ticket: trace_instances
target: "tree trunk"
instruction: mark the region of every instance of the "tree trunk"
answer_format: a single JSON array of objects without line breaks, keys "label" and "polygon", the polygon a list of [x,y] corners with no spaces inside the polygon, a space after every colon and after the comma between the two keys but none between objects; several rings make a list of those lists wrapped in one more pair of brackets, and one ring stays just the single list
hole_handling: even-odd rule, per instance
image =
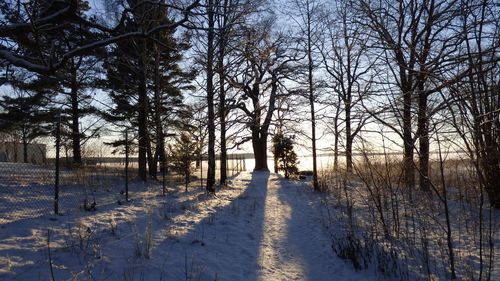
[{"label": "tree trunk", "polygon": [[184,166],[185,182],[185,192],[188,192],[188,186],[190,182],[190,170],[191,160],[188,154],[190,152],[186,151],[185,152],[184,158],[185,160]]},{"label": "tree trunk", "polygon": [[161,128],[158,134],[157,142],[155,152],[155,161],[160,163],[160,171],[163,172],[164,170],[164,165],[163,165],[166,159],[165,150],[165,141],[164,134],[162,129]]},{"label": "tree trunk", "polygon": [[351,112],[350,97],[347,98],[349,99],[344,102],[345,108],[345,119],[346,141],[346,149],[345,153],[346,157],[346,168],[348,173],[352,173],[353,164],[352,159],[352,144],[353,140],[351,130]]},{"label": "tree trunk", "polygon": [[71,126],[72,136],[72,146],[73,160],[73,164],[78,165],[82,165],[81,146],[81,137],[79,125],[80,114],[79,109],[78,95],[78,91],[77,74],[76,69],[72,69],[71,78],[71,90],[70,94],[71,106],[71,114],[72,122]]},{"label": "tree trunk", "polygon": [[268,108],[263,122],[260,125],[262,112],[258,97],[260,90],[259,84],[254,84],[253,91],[254,91],[252,101],[254,110],[253,123],[251,128],[252,132],[252,144],[254,153],[255,163],[254,170],[269,171],[267,160],[267,142],[268,132],[272,119],[275,108],[276,99],[278,88],[277,71],[271,71],[271,91],[268,103]]},{"label": "tree trunk", "polygon": [[[485,180],[485,190],[488,195],[491,206],[495,208],[500,208],[500,150],[499,146],[500,144],[495,137],[495,130],[498,130],[498,125],[493,122],[485,122],[488,117],[479,118],[483,121],[477,125],[481,126],[481,130],[484,142],[481,142],[483,146],[482,160],[481,162],[483,170],[482,172]],[[493,112],[494,110],[498,110],[498,107],[495,109],[487,107],[485,112]],[[492,92],[490,99],[494,102],[493,98],[495,94]]]},{"label": "tree trunk", "polygon": [[269,169],[267,163],[267,133],[263,133],[258,129],[254,129],[252,133],[252,143],[254,155],[255,163],[254,171],[269,171]]},{"label": "tree trunk", "polygon": [[419,181],[420,189],[424,191],[430,191],[429,174],[429,139],[427,109],[427,95],[423,91],[423,85],[422,85],[419,92],[418,111],[418,122],[417,127],[419,142]]},{"label": "tree trunk", "polygon": [[[23,152],[23,161],[24,163],[28,163],[28,143],[27,136],[25,130],[23,130],[22,134]],[[15,143],[14,145],[16,145]]]},{"label": "tree trunk", "polygon": [[273,116],[275,109],[276,98],[278,89],[278,84],[277,73],[275,70],[271,72],[271,91],[268,103],[267,112],[265,116],[264,121],[260,124],[262,112],[258,97],[260,90],[259,84],[254,84],[253,91],[254,91],[252,101],[254,110],[253,123],[251,128],[252,132],[252,144],[254,153],[255,163],[254,170],[269,171],[267,160],[267,142],[268,132]]},{"label": "tree trunk", "polygon": [[491,206],[495,208],[500,208],[500,169],[499,167],[500,159],[493,156],[489,156],[482,161],[483,165],[483,171],[485,179],[485,190],[488,195]]},{"label": "tree trunk", "polygon": [[278,162],[279,160],[276,154],[273,156],[274,164],[274,173],[278,173],[279,171],[279,166]]},{"label": "tree trunk", "polygon": [[164,149],[163,143],[164,139],[163,131],[161,119],[162,113],[161,111],[162,109],[161,105],[160,88],[159,70],[160,54],[157,50],[155,63],[154,68],[154,108],[155,106],[154,115],[154,123],[156,132],[155,143],[156,141],[155,152],[152,161],[153,166],[150,166],[150,175],[156,179],[157,177],[158,160],[161,154]]},{"label": "tree trunk", "polygon": [[146,85],[145,67],[143,55],[141,55],[139,59],[139,74],[138,97],[138,160],[138,176],[140,180],[145,181],[147,180],[147,115],[148,105]]},{"label": "tree trunk", "polygon": [[[311,119],[312,142],[312,146],[313,168],[313,188],[315,191],[319,191],[318,175],[317,168],[317,161],[316,140],[316,127],[315,116],[314,101],[312,92],[311,91],[310,97]],[[312,76],[310,76],[310,81],[312,84]],[[312,90],[312,85],[310,89]]]},{"label": "tree trunk", "polygon": [[147,154],[148,170],[150,177],[154,179],[157,179],[156,174],[157,176],[157,170],[158,166],[157,165],[157,161],[155,161],[155,158],[153,153],[150,138],[148,134],[147,137],[146,141],[147,147]]},{"label": "tree trunk", "polygon": [[[226,136],[226,112],[225,87],[224,58],[224,54],[225,50],[224,46],[225,42],[224,38],[224,34],[221,34],[222,38],[220,41],[218,64],[219,76],[219,106],[220,128],[220,182],[221,186],[225,185],[226,180],[227,176],[227,159]],[[225,31],[221,31],[222,33]]]},{"label": "tree trunk", "polygon": [[317,162],[316,139],[316,125],[315,114],[314,99],[313,76],[313,67],[312,50],[311,27],[311,13],[309,9],[309,3],[307,3],[308,7],[307,16],[307,43],[308,47],[307,51],[308,59],[308,73],[309,99],[311,114],[311,128],[312,146],[313,168],[313,188],[315,191],[319,191],[318,175],[317,170]]},{"label": "tree trunk", "polygon": [[213,69],[214,49],[214,15],[213,11],[214,7],[213,0],[209,0],[207,8],[208,15],[207,54],[207,95],[208,117],[208,169],[206,187],[207,192],[211,193],[215,193],[215,170],[216,166],[215,151],[215,123],[214,100],[214,94],[213,79],[214,73]]},{"label": "tree trunk", "polygon": [[403,140],[404,146],[403,165],[404,183],[407,188],[414,188],[415,184],[415,172],[413,160],[413,142],[411,128],[411,92],[406,90],[403,94],[403,103],[404,101],[403,110]]},{"label": "tree trunk", "polygon": [[339,111],[339,105],[336,110],[336,114],[334,120],[334,171],[337,172],[338,170],[338,158],[339,152],[338,147],[340,134],[338,125],[339,113],[340,109]]}]

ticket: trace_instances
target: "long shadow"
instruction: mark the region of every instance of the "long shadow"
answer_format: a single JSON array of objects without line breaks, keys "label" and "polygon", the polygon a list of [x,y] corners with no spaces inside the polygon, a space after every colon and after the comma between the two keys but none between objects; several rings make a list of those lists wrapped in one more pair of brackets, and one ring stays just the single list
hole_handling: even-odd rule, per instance
[{"label": "long shadow", "polygon": [[203,219],[193,227],[181,236],[163,237],[154,246],[151,256],[151,260],[157,263],[157,272],[145,272],[145,280],[156,279],[160,273],[165,280],[257,280],[260,268],[258,264],[260,244],[262,239],[265,210],[265,202],[270,172],[252,172],[250,180],[243,177],[236,178],[236,181],[242,181],[243,186],[248,185],[247,189],[235,199],[223,207],[216,208],[213,213]]},{"label": "long shadow", "polygon": [[[242,186],[249,186],[246,190],[230,203],[222,207],[212,207],[211,214],[196,223],[179,220],[179,224],[159,218],[159,214],[152,210],[151,216],[154,230],[159,229],[157,233],[153,233],[153,244],[149,257],[137,256],[134,252],[134,247],[143,245],[144,239],[135,236],[145,236],[148,215],[134,214],[135,209],[125,212],[129,219],[116,218],[118,234],[115,238],[105,229],[94,238],[97,245],[102,245],[105,257],[93,256],[93,270],[96,280],[245,280],[257,280],[259,272],[259,250],[262,237],[269,173],[255,172],[248,178],[242,177]],[[46,233],[42,232],[36,240],[40,242],[34,247],[30,244],[28,249],[21,244],[17,250],[2,249],[5,254],[10,253],[16,256],[10,257],[16,268],[16,275],[0,273],[0,280],[36,280],[35,276],[49,279],[47,252],[44,246]],[[87,263],[87,258],[81,259],[78,251],[60,249],[62,245],[54,246],[52,259],[54,264],[64,265],[64,270],[55,269],[56,280],[69,278],[70,269],[84,268]],[[33,236],[33,230],[41,231],[47,227],[65,228],[59,224],[76,223],[69,218],[60,221],[36,220],[28,219],[12,223],[30,226],[21,232],[17,230],[12,232],[0,229],[3,239],[13,235],[19,237],[19,243]],[[174,215],[190,215],[190,208],[203,208],[205,201],[216,200],[226,201],[224,198],[197,198],[181,202],[168,196],[164,199],[171,205],[181,204],[187,208],[178,210]],[[100,214],[100,217],[107,217],[103,213],[119,213],[123,206],[114,205],[98,208],[97,213],[89,213],[89,216]],[[186,230],[183,234],[171,233],[165,237],[162,232],[173,223],[176,229]],[[18,262],[23,262],[22,257],[26,254],[35,259],[33,264],[15,265]],[[122,231],[130,227],[135,227],[135,230]],[[227,232],[235,235],[228,237]]]},{"label": "long shadow", "polygon": [[[302,280],[326,281],[333,280],[357,280],[352,277],[353,271],[350,267],[342,261],[336,258],[331,248],[331,243],[329,237],[325,231],[321,216],[321,206],[319,198],[311,190],[305,183],[292,183],[282,178],[279,184],[278,197],[280,201],[289,206],[291,210],[286,237],[282,247],[287,247],[289,253],[294,257],[294,261],[299,263],[302,268]],[[287,257],[282,257],[282,262],[286,262]]]}]

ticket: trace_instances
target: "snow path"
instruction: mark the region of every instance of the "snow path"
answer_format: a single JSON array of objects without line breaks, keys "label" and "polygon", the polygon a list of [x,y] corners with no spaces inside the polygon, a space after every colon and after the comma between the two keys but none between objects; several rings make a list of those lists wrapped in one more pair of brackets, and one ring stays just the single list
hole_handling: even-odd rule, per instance
[{"label": "snow path", "polygon": [[[331,246],[331,242],[322,225],[319,199],[317,195],[312,193],[306,185],[300,183],[296,184],[281,179],[276,175],[270,174],[265,201],[265,214],[263,236],[260,248],[259,264],[262,268],[259,280],[351,280],[352,273],[349,265],[335,258]],[[259,188],[266,188],[264,184]],[[257,192],[266,193],[258,189]],[[358,280],[358,276],[352,280]]]},{"label": "snow path", "polygon": [[210,217],[199,223],[197,229],[188,234],[185,243],[197,244],[201,238],[204,244],[195,248],[183,248],[187,255],[193,258],[195,266],[200,270],[199,275],[193,274],[193,281],[200,275],[200,280],[247,280],[251,281],[264,280],[309,280],[313,281],[350,280],[375,280],[369,271],[355,272],[351,265],[337,258],[331,247],[331,239],[323,224],[321,198],[311,190],[307,183],[289,181],[276,174],[262,172],[242,173],[232,183],[232,188],[245,190],[242,194],[235,199],[227,206],[219,210]]},{"label": "snow path", "polygon": [[[263,238],[261,244],[259,262],[262,267],[261,279],[266,280],[303,280],[315,270],[308,267],[315,265],[316,271],[321,270],[328,269],[328,265],[321,267],[314,263],[308,261],[315,260],[320,261],[319,256],[325,256],[325,249],[330,248],[324,239],[318,239],[318,233],[322,232],[313,226],[318,223],[317,219],[313,217],[307,205],[308,203],[307,199],[298,197],[301,195],[299,189],[293,186],[286,186],[271,177],[270,182],[265,200],[265,214]],[[312,280],[317,280],[317,278],[308,278]],[[292,210],[296,208],[301,211]]]}]

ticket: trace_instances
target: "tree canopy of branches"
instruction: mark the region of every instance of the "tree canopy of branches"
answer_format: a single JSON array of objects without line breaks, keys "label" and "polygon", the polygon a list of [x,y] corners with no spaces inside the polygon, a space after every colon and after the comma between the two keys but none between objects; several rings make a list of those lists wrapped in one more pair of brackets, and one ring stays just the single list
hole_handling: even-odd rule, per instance
[{"label": "tree canopy of branches", "polygon": [[[139,0],[117,1],[111,1],[107,4],[120,3],[113,6],[116,20],[111,23],[106,19],[100,18],[87,12],[89,5],[87,1],[75,0],[53,0],[31,1],[27,3],[19,1],[1,1],[0,10],[4,16],[0,30],[1,43],[0,48],[0,59],[2,65],[14,65],[35,72],[47,74],[52,74],[66,64],[68,60],[76,56],[87,54],[99,48],[113,44],[124,39],[137,38],[148,38],[160,31],[186,25],[194,9],[200,5],[197,0],[184,4],[167,3],[163,1],[143,1]],[[137,11],[147,9],[152,6],[160,6],[165,9],[177,11],[179,15],[178,19],[174,21],[165,21],[156,25],[144,26],[139,29],[128,29],[123,27],[130,26],[136,16]],[[54,38],[50,34],[73,32],[70,34],[86,34],[91,31],[96,35],[91,38],[84,38],[76,44],[68,47],[64,43],[62,37]],[[37,46],[37,51],[33,53],[27,53],[19,46]]]},{"label": "tree canopy of branches", "polygon": [[251,132],[251,137],[244,137],[242,142],[251,140],[255,159],[255,170],[268,170],[267,159],[267,141],[269,133],[269,129],[272,124],[277,98],[286,94],[283,83],[286,78],[294,75],[297,70],[296,64],[299,55],[288,46],[294,43],[290,41],[282,34],[272,32],[273,22],[270,18],[255,25],[244,29],[244,38],[241,46],[237,52],[238,61],[228,74],[230,83],[240,93],[234,104],[243,114],[246,123]]},{"label": "tree canopy of branches", "polygon": [[[115,106],[111,111],[103,113],[106,119],[117,124],[131,128],[137,128],[137,132],[139,164],[139,177],[144,181],[147,177],[147,166],[152,177],[156,177],[158,160],[165,161],[165,140],[167,127],[174,124],[174,116],[179,114],[183,106],[183,91],[192,89],[190,83],[195,73],[191,71],[184,71],[179,65],[183,59],[183,53],[190,45],[174,37],[175,30],[170,29],[156,33],[155,40],[151,40],[140,38],[119,41],[106,60],[105,66],[107,71],[108,78],[105,84],[111,91],[110,96]],[[161,9],[161,5],[149,7],[147,11],[137,11],[136,25],[156,25],[169,20],[165,16],[166,11]]]}]

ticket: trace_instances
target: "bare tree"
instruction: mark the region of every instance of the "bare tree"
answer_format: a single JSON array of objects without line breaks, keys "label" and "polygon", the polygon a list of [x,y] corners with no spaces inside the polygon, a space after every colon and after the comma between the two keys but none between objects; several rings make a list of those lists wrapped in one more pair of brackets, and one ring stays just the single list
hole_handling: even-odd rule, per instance
[{"label": "bare tree", "polygon": [[307,74],[307,99],[310,107],[311,127],[311,141],[313,164],[313,188],[315,191],[319,191],[317,164],[317,152],[316,143],[317,139],[316,134],[316,116],[315,103],[317,102],[316,93],[316,87],[314,79],[314,74],[317,64],[314,53],[320,37],[320,25],[319,18],[324,7],[319,0],[295,0],[291,9],[292,18],[293,18],[299,30],[298,39],[302,43],[301,50],[306,54]]},{"label": "bare tree", "polygon": [[229,40],[239,38],[237,30],[245,21],[245,19],[257,10],[261,4],[260,1],[236,0],[217,0],[215,17],[217,26],[216,31],[217,59],[217,66],[219,103],[218,107],[220,131],[220,184],[224,185],[227,178],[227,143],[228,115],[231,108],[228,104],[227,95],[231,85],[227,85],[226,72],[229,67],[227,60],[234,48],[238,44],[236,40]]},{"label": "bare tree", "polygon": [[463,4],[460,20],[463,35],[465,39],[450,75],[454,75],[458,81],[448,87],[451,97],[446,97],[448,108],[451,112],[453,126],[464,142],[466,150],[476,166],[480,185],[484,186],[492,206],[500,208],[500,151],[500,72],[498,50],[500,46],[499,35],[499,21],[492,9],[495,1],[471,1]]},{"label": "bare tree", "polygon": [[[358,1],[357,6],[362,15],[359,21],[365,27],[375,32],[377,41],[373,48],[383,51],[385,61],[389,72],[392,76],[392,81],[384,81],[389,85],[393,82],[400,94],[394,105],[388,107],[396,110],[396,116],[402,129],[391,126],[402,137],[404,150],[404,177],[406,186],[413,187],[415,183],[415,165],[413,160],[416,138],[419,142],[419,154],[418,170],[420,178],[420,187],[424,190],[429,190],[428,178],[430,145],[428,120],[429,107],[428,102],[429,96],[443,87],[446,83],[433,78],[445,68],[450,55],[454,53],[461,39],[460,32],[454,29],[454,21],[460,6],[458,1],[425,1],[414,0],[410,1]],[[412,131],[414,100],[417,106],[417,129],[415,133]],[[390,125],[376,114],[370,114],[379,121]]]},{"label": "bare tree", "polygon": [[216,167],[215,150],[215,123],[214,100],[215,95],[214,84],[214,69],[215,47],[215,41],[214,37],[215,35],[215,19],[214,15],[215,11],[214,0],[208,0],[206,7],[208,17],[207,40],[206,70],[206,89],[207,95],[208,117],[208,167],[206,188],[207,192],[212,194],[215,193],[215,171]]},{"label": "bare tree", "polygon": [[[337,95],[342,104],[342,108],[344,115],[344,124],[346,168],[347,172],[352,173],[353,161],[352,153],[354,140],[361,130],[367,119],[364,112],[361,108],[356,109],[367,96],[369,94],[372,81],[371,73],[373,64],[376,62],[376,58],[370,57],[367,51],[368,35],[362,31],[362,26],[357,23],[356,15],[354,11],[347,1],[339,1],[336,4],[332,14],[328,19],[325,19],[325,37],[322,43],[321,50],[324,68],[331,81],[334,95]],[[339,106],[334,103],[334,107],[336,107],[334,119],[336,124],[339,117]],[[339,134],[338,126],[334,124],[334,129],[335,139],[338,140]],[[335,97],[329,100],[335,100]],[[338,155],[338,149],[335,150]]]},{"label": "bare tree", "polygon": [[230,16],[228,10],[235,7],[230,6],[229,0],[222,0],[221,5],[218,5],[218,23],[219,27],[218,38],[218,47],[217,68],[219,79],[219,109],[220,131],[220,184],[224,186],[227,176],[227,159],[226,136],[226,119],[227,117],[225,81],[225,68],[224,61],[226,54],[226,45],[229,40],[228,36],[230,31],[231,26],[229,24]]},{"label": "bare tree", "polygon": [[267,141],[273,118],[273,114],[276,109],[276,101],[280,93],[279,89],[282,85],[284,79],[297,69],[293,65],[298,59],[297,54],[291,53],[289,48],[290,42],[281,34],[273,34],[272,30],[274,21],[269,18],[253,26],[245,27],[243,31],[245,36],[242,43],[237,52],[239,58],[236,67],[227,75],[231,85],[240,91],[239,99],[234,102],[234,106],[242,111],[251,133],[251,137],[244,137],[238,144],[251,140],[255,159],[255,165],[254,170],[262,170],[269,171],[267,163]]}]

